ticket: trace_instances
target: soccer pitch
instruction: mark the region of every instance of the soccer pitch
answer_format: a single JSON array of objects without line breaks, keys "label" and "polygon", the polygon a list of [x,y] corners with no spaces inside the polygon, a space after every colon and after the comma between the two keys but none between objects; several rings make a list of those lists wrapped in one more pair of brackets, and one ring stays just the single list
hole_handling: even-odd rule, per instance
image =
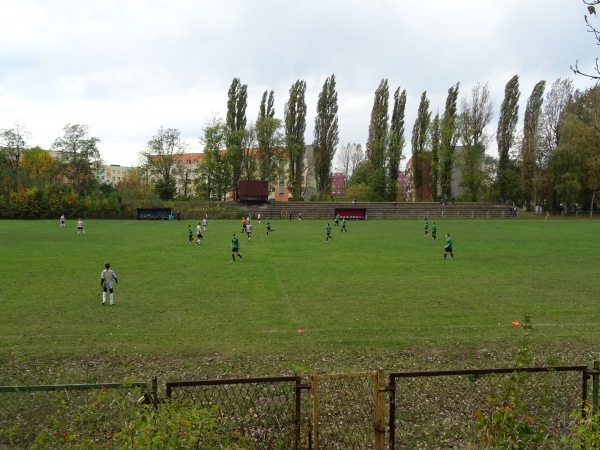
[{"label": "soccer pitch", "polygon": [[[325,242],[325,221],[272,220],[273,233],[266,235],[266,221],[254,222],[251,242],[241,231],[241,222],[210,220],[201,245],[195,245],[195,221],[85,221],[86,235],[77,235],[74,219],[61,229],[57,221],[0,221],[2,256],[0,263],[0,340],[3,357],[13,359],[101,357],[109,355],[213,355],[233,359],[285,355],[291,362],[308,354],[324,356],[346,351],[355,355],[411,351],[459,351],[483,348],[514,348],[522,336],[511,323],[530,315],[535,329],[535,345],[545,349],[592,348],[600,339],[598,221],[585,220],[438,220],[436,241],[423,233],[423,220],[383,221],[349,221],[347,234],[332,226],[333,240]],[[120,281],[115,287],[115,306],[101,306],[100,271],[108,260]],[[442,260],[445,233],[452,233],[455,259]],[[242,259],[232,262],[230,247],[233,232],[240,238]],[[193,226],[194,243],[188,243],[188,225]]]}]

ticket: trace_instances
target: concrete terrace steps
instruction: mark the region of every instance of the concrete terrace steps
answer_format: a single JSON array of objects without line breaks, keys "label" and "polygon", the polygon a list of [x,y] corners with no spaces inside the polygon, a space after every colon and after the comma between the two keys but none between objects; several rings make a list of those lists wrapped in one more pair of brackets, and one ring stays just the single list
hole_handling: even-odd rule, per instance
[{"label": "concrete terrace steps", "polygon": [[489,203],[466,203],[442,204],[433,202],[409,203],[343,202],[274,202],[269,204],[259,205],[252,205],[247,207],[254,218],[259,211],[262,218],[289,220],[290,212],[293,220],[297,220],[300,212],[303,219],[333,219],[336,209],[366,209],[367,219],[420,219],[426,218],[437,219],[479,219],[483,218],[496,219],[506,219],[517,218],[516,214],[505,204]]}]

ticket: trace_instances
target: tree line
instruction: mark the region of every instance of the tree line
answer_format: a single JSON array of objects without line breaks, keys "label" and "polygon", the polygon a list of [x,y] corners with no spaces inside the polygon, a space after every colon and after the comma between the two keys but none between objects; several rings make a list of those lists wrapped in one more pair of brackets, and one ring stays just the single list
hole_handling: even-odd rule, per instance
[{"label": "tree line", "polygon": [[[312,145],[312,158],[306,158],[306,82],[298,79],[290,88],[282,119],[276,117],[273,91],[264,91],[255,121],[247,123],[247,86],[234,77],[228,92],[227,113],[225,118],[214,117],[205,124],[201,138],[204,149],[202,162],[193,168],[176,162],[189,150],[178,129],[161,127],[148,141],[141,155],[143,163],[139,170],[129,174],[116,186],[99,183],[95,175],[102,162],[98,146],[100,139],[89,135],[89,126],[68,124],[52,145],[56,158],[40,148],[27,145],[31,133],[22,125],[0,130],[0,202],[5,210],[83,208],[100,204],[99,208],[120,208],[123,203],[170,200],[177,196],[177,180],[184,180],[183,197],[222,200],[244,179],[264,179],[273,185],[285,179],[292,201],[304,200],[308,176],[314,177],[319,200],[331,200],[331,176],[335,158],[348,179],[345,198],[375,201],[445,201],[458,195],[451,186],[457,175],[462,194],[456,199],[468,201],[500,201],[531,208],[537,205],[549,210],[580,208],[590,210],[595,208],[600,179],[600,89],[595,86],[582,91],[574,89],[571,79],[558,79],[547,89],[544,79],[535,84],[526,102],[522,129],[518,129],[520,92],[519,75],[513,76],[506,84],[496,128],[492,131],[493,107],[488,83],[478,83],[459,100],[460,83],[449,86],[444,111],[433,116],[426,90],[421,95],[410,141],[411,165],[407,171],[408,189],[399,189],[398,178],[407,143],[405,116],[407,93],[398,86],[391,96],[388,80],[383,78],[375,91],[365,151],[359,143],[338,146],[338,97],[335,74],[326,79],[318,98]],[[494,138],[499,154],[494,158],[485,152]]]}]

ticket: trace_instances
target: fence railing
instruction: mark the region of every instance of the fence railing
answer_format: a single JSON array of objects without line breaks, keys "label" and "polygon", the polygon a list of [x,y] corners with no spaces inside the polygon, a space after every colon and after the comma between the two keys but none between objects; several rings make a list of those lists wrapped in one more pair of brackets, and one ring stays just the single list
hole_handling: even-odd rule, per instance
[{"label": "fence railing", "polygon": [[[501,400],[500,392],[515,374],[526,374],[527,378],[521,378],[518,387],[526,405],[528,417],[545,419],[549,434],[558,438],[572,434],[573,411],[585,416],[590,395],[588,384],[592,380],[591,401],[594,411],[598,411],[598,392],[600,388],[600,364],[596,362],[591,370],[586,366],[568,366],[401,372],[390,373],[386,380],[383,371],[312,375],[306,384],[298,376],[166,382],[165,397],[174,402],[190,402],[202,408],[212,409],[257,449],[321,449],[372,448],[376,450],[414,448],[464,447],[477,441],[475,413],[488,417]],[[82,385],[0,386],[0,404],[13,406],[0,410],[13,412],[19,407],[19,420],[32,422],[28,425],[33,432],[48,408],[41,407],[40,394],[49,396],[53,393],[91,392],[100,389],[141,389],[149,400],[158,401],[158,382],[154,378],[151,383],[98,383]],[[0,412],[0,447],[4,446],[2,432],[16,419]]]}]

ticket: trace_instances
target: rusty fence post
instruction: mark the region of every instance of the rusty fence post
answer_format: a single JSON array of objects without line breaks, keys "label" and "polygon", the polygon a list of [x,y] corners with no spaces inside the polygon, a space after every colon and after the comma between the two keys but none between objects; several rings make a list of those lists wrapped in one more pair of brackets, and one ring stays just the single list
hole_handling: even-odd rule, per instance
[{"label": "rusty fence post", "polygon": [[591,414],[595,414],[598,410],[599,396],[599,384],[600,366],[600,362],[594,360],[592,375],[592,407]]},{"label": "rusty fence post", "polygon": [[385,383],[385,378],[383,369],[379,368],[374,382],[375,406],[375,412],[374,417],[375,421],[374,426],[375,430],[375,443],[374,450],[385,450],[385,396],[386,392]]}]

